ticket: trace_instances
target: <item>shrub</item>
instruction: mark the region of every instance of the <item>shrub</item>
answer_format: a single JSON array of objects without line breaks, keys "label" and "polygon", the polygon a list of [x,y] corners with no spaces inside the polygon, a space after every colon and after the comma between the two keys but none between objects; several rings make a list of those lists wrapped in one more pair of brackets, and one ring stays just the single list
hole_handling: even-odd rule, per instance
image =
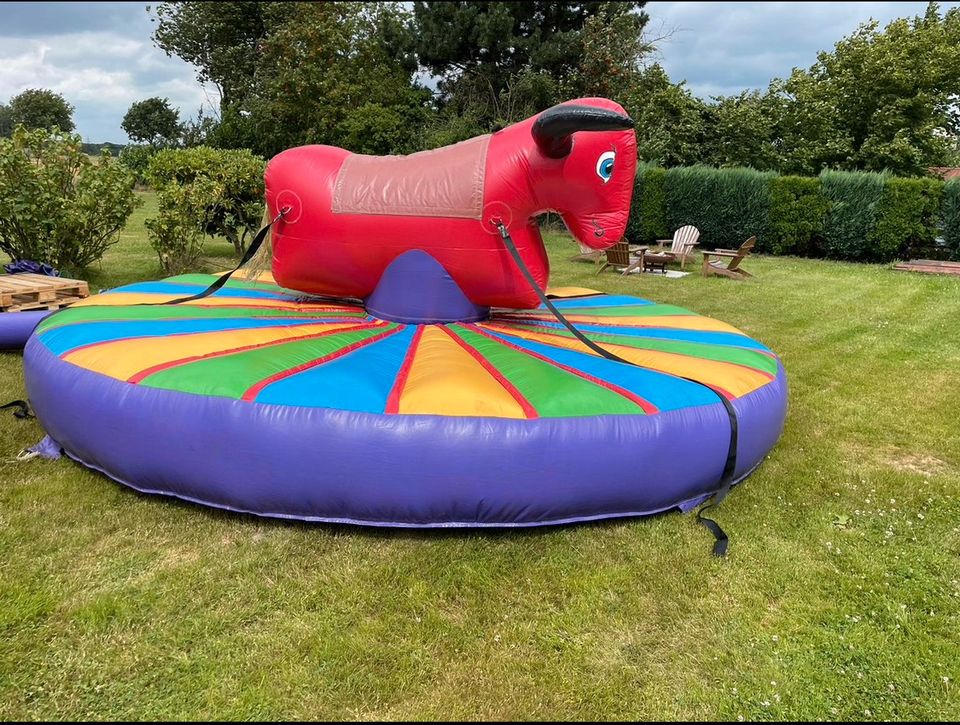
[{"label": "shrub", "polygon": [[701,245],[708,249],[720,246],[736,248],[752,235],[762,239],[766,237],[770,203],[770,180],[774,177],[773,173],[740,168],[718,169],[702,166],[670,168],[666,173],[664,184],[667,225],[670,233],[687,223],[697,226],[701,233]]},{"label": "shrub", "polygon": [[877,211],[883,198],[887,177],[884,173],[825,171],[820,175],[822,194],[832,204],[825,220],[823,245],[825,254],[830,257],[855,261],[870,259],[869,240],[875,228]]},{"label": "shrub", "polygon": [[664,183],[667,170],[653,165],[641,164],[637,169],[627,233],[628,239],[635,241],[649,242],[658,239],[666,238],[669,233],[667,228]]},{"label": "shrub", "polygon": [[862,261],[887,262],[899,256],[908,258],[912,249],[932,246],[936,236],[936,224],[940,209],[940,197],[944,182],[931,178],[905,178],[889,177],[886,182],[884,193],[877,208],[875,226],[868,238],[868,246]]},{"label": "shrub", "polygon": [[188,185],[200,179],[212,180],[221,193],[204,212],[205,234],[212,236],[222,236],[232,243],[239,254],[243,251],[247,237],[255,234],[263,215],[264,174],[265,160],[246,150],[228,150],[200,146],[186,149],[168,149],[157,152],[150,160],[146,175],[148,183],[159,191],[169,184]]},{"label": "shrub", "polygon": [[132,144],[124,147],[119,154],[119,162],[133,173],[137,182],[142,185],[147,183],[146,174],[149,163],[152,158],[158,151],[157,147],[146,145],[136,145]]},{"label": "shrub", "polygon": [[10,139],[0,139],[0,249],[14,259],[30,259],[77,272],[101,258],[108,246],[118,241],[119,232],[139,201],[133,191],[134,176],[104,151],[96,162],[83,154],[80,136],[44,130],[29,131],[19,126]]},{"label": "shrub", "polygon": [[960,179],[955,179],[944,183],[942,198],[942,218],[943,236],[946,246],[950,253],[951,259],[960,259]]},{"label": "shrub", "polygon": [[758,244],[758,250],[775,254],[791,254],[803,256],[816,256],[818,252],[818,242],[822,237],[826,215],[830,208],[830,202],[821,194],[821,184],[818,178],[791,176],[781,176],[770,179],[770,203],[768,233]]},{"label": "shrub", "polygon": [[200,178],[187,184],[168,183],[157,192],[158,216],[145,221],[151,245],[157,252],[163,270],[168,274],[182,273],[195,265],[201,253],[209,220],[208,215],[224,192],[218,183],[208,178]]}]

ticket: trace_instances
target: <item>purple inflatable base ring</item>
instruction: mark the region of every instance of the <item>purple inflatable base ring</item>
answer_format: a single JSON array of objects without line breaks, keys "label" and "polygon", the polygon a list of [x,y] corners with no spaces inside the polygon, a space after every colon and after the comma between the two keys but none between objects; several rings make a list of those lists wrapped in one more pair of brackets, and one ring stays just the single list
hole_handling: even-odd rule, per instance
[{"label": "purple inflatable base ring", "polygon": [[[261,404],[130,384],[62,361],[34,336],[28,343],[23,361],[27,394],[42,425],[71,457],[139,491],[169,495],[222,509],[281,518],[403,527],[507,527],[542,525],[651,514],[698,502],[718,489],[729,440],[729,421],[721,403],[669,411],[652,415],[614,415],[530,420],[360,413],[338,409]],[[781,366],[775,380],[733,402],[740,422],[737,480],[744,478],[762,461],[782,433],[787,401],[786,380]]]},{"label": "purple inflatable base ring", "polygon": [[9,312],[0,312],[0,351],[16,351],[22,349],[35,328],[43,319],[55,312],[50,310],[39,310],[35,311]]},{"label": "purple inflatable base ring", "polygon": [[[617,519],[647,517],[678,509],[685,515],[708,500],[717,492],[705,493],[683,502],[648,511],[605,513],[570,517],[547,521],[490,523],[460,522],[433,522],[421,523],[380,521],[332,517],[294,515],[246,510],[166,491],[144,488],[118,478],[99,467],[84,461],[61,447],[62,452],[69,458],[119,484],[147,496],[164,496],[188,503],[234,514],[249,515],[268,519],[316,524],[351,525],[375,528],[414,529],[434,529],[501,528],[505,529],[530,528],[589,523]],[[752,475],[761,466],[762,460],[730,485],[735,487]]]}]

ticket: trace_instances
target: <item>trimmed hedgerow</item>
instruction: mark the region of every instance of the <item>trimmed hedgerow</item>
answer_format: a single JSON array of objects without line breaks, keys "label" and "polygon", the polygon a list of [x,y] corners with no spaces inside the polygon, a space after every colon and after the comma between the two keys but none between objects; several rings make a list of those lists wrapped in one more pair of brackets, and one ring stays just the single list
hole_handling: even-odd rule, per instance
[{"label": "trimmed hedgerow", "polygon": [[664,182],[667,173],[665,169],[647,164],[641,164],[637,170],[630,218],[627,231],[628,239],[632,241],[647,242],[664,238],[669,234],[666,221]]},{"label": "trimmed hedgerow", "polygon": [[666,170],[643,165],[639,166],[628,232],[632,240],[643,241],[667,237],[677,228],[690,223],[701,229],[701,248],[735,247],[751,236],[758,237],[758,252],[828,257],[861,262],[885,262],[931,249],[941,231],[951,255],[960,259],[960,180],[945,183],[935,178],[901,178],[879,173],[825,171],[818,177],[779,176],[746,168],[677,167]]},{"label": "trimmed hedgerow", "polygon": [[670,232],[685,224],[694,224],[701,232],[700,243],[702,248],[737,247],[751,236],[766,237],[770,203],[770,180],[776,176],[772,173],[738,168],[719,169],[703,166],[671,168],[666,172],[664,184],[667,227]]},{"label": "trimmed hedgerow", "polygon": [[868,240],[863,261],[886,262],[898,257],[909,258],[912,250],[932,246],[937,234],[937,227],[943,183],[937,179],[889,177],[886,181],[884,193],[876,213],[876,222]]},{"label": "trimmed hedgerow", "polygon": [[825,171],[820,176],[823,194],[832,204],[825,218],[823,248],[827,257],[855,261],[863,261],[874,258],[869,249],[869,240],[874,231],[878,210],[883,198],[888,174],[857,172]]},{"label": "trimmed hedgerow", "polygon": [[815,177],[779,176],[770,180],[770,204],[768,234],[758,240],[758,251],[780,255],[818,256],[823,234],[825,218],[831,203],[822,195],[820,179]]}]

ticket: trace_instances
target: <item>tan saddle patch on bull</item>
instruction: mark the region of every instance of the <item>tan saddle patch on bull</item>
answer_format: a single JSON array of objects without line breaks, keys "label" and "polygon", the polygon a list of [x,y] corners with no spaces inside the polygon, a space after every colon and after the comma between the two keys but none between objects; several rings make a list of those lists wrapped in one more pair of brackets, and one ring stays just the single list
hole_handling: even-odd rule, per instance
[{"label": "tan saddle patch on bull", "polygon": [[377,215],[427,216],[480,219],[482,214],[485,168],[490,136],[485,135],[450,146],[403,156],[375,156],[352,154],[344,160],[336,180],[332,205],[333,213]]}]

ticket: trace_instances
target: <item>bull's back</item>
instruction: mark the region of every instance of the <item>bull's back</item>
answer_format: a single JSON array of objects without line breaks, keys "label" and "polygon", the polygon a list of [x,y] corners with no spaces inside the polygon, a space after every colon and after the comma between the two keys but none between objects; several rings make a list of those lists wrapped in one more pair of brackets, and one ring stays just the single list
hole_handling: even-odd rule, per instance
[{"label": "bull's back", "polygon": [[[483,210],[490,200],[484,189],[485,163],[478,168],[476,159],[486,160],[486,136],[442,150],[403,157],[384,157],[382,162],[329,146],[305,146],[285,151],[271,161],[266,171],[267,203],[272,216],[285,206],[290,209],[274,230],[274,276],[281,285],[313,294],[365,297],[372,293],[386,267],[403,252],[421,248],[440,262],[474,304],[489,306],[532,307],[539,301],[515,268],[496,231],[482,220]],[[510,227],[515,241],[541,284],[546,284],[547,262],[536,226],[522,222]]]}]

